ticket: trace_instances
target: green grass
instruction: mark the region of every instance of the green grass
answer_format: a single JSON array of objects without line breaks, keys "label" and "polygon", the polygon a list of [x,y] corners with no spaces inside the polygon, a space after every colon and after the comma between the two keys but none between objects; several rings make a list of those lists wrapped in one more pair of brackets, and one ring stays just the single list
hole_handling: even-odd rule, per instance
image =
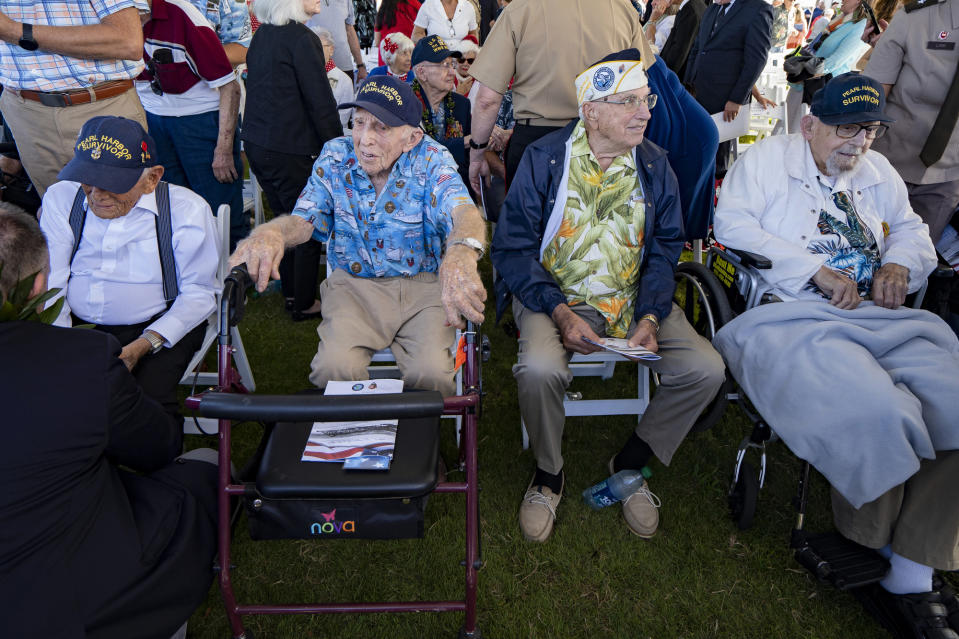
[{"label": "green grass", "polygon": [[[479,625],[485,638],[766,638],[793,637],[863,639],[886,636],[849,596],[815,582],[793,559],[787,542],[794,518],[790,503],[801,466],[782,444],[770,446],[768,475],[753,529],[739,532],[728,516],[725,500],[736,448],[748,427],[738,408],[731,408],[713,430],[687,438],[668,469],[654,461],[651,488],[663,499],[661,528],[654,539],[646,541],[629,534],[617,506],[594,513],[579,500],[579,492],[605,476],[607,461],[633,429],[634,419],[622,417],[569,418],[564,446],[568,482],[553,536],[543,545],[524,541],[517,525],[517,508],[535,465],[530,452],[521,450],[516,388],[510,369],[516,357],[516,342],[495,325],[491,302],[484,327],[492,342],[492,358],[484,369],[485,396],[479,429],[481,549],[485,565],[479,575]],[[246,603],[438,598],[459,599],[463,593],[464,496],[434,494],[428,502],[425,539],[396,541],[250,541],[242,520],[233,545],[234,585],[239,601]],[[241,330],[260,393],[294,392],[308,387],[309,363],[316,349],[316,322],[292,323],[276,294],[251,299]],[[244,619],[257,638],[343,637],[407,639],[455,637],[463,621],[460,613],[389,615],[258,616]],[[230,636],[217,585],[189,622],[190,638],[224,638]],[[636,367],[620,365],[613,381],[577,378],[573,386],[587,397],[627,396],[636,383]],[[828,490],[819,476],[813,483],[808,528],[815,531],[830,528]],[[254,449],[261,429],[254,423],[235,427],[235,453],[241,460]],[[450,464],[456,458],[452,432],[444,433],[444,456]],[[188,446],[215,445],[213,438],[193,436]]]}]

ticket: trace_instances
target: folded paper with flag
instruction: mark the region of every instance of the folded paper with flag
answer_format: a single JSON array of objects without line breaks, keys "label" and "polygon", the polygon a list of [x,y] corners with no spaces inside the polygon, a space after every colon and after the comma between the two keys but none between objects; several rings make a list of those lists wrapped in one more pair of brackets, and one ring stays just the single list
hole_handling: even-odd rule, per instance
[{"label": "folded paper with flag", "polygon": [[[392,459],[395,444],[398,420],[383,420],[340,422],[315,422],[310,432],[301,461],[343,463],[346,469],[387,470]],[[394,393],[402,393],[404,381],[397,379],[379,379],[358,381],[330,381],[324,394],[331,395],[356,395]]]}]

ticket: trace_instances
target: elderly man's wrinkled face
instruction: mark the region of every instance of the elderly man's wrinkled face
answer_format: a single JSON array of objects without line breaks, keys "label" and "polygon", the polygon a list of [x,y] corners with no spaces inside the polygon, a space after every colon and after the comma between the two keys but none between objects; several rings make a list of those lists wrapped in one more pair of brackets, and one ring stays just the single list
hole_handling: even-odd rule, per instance
[{"label": "elderly man's wrinkled face", "polygon": [[440,63],[423,62],[417,65],[416,75],[420,82],[435,91],[446,93],[452,90],[454,85],[454,70],[456,67],[456,60],[452,58],[448,58]]},{"label": "elderly man's wrinkled face", "polygon": [[602,99],[588,103],[589,109],[583,109],[589,127],[608,140],[622,141],[624,148],[638,146],[643,140],[647,125],[651,117],[650,106],[646,103],[656,99],[650,97],[650,90],[648,86],[614,94]]},{"label": "elderly man's wrinkled face", "polygon": [[391,127],[385,124],[366,110],[357,108],[353,120],[352,138],[354,143],[354,150],[360,165],[371,178],[381,178],[387,176],[401,154],[412,149],[422,137],[422,131],[416,127],[408,126]]},{"label": "elderly man's wrinkled face", "polygon": [[130,191],[122,194],[113,193],[96,187],[83,184],[81,186],[86,196],[91,211],[98,217],[102,219],[114,219],[126,215],[138,201],[142,195],[153,192],[162,177],[163,171],[163,166],[157,166],[146,169],[138,181]]},{"label": "elderly man's wrinkled face", "polygon": [[[835,125],[826,125],[813,116],[807,116],[803,118],[801,127],[803,135],[809,142],[811,152],[818,168],[825,174],[832,176],[854,169],[862,157],[870,147],[876,135],[860,128],[852,137],[841,137]],[[842,134],[848,134],[859,125],[854,124],[841,126]],[[863,126],[880,125],[878,121],[858,123]]]}]

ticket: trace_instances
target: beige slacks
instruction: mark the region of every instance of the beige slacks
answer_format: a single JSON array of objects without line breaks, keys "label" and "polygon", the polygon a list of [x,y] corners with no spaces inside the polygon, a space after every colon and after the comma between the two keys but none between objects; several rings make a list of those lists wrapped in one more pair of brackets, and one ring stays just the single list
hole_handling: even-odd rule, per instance
[{"label": "beige slacks", "polygon": [[[682,311],[674,303],[671,314],[662,321],[658,336],[660,360],[643,363],[660,375],[660,384],[635,431],[650,447],[660,460],[668,466],[674,453],[698,417],[715,395],[724,380],[725,363],[707,340],[697,334],[686,320]],[[561,445],[565,421],[563,397],[573,377],[568,364],[572,354],[563,347],[558,328],[548,315],[531,311],[514,299],[513,312],[520,333],[518,362],[512,369],[518,385],[520,411],[530,437],[531,446],[539,469],[555,474],[563,468]],[[599,312],[584,304],[571,307],[600,337],[605,335],[606,321]]]},{"label": "beige slacks", "polygon": [[49,186],[58,181],[57,174],[73,158],[75,145],[83,124],[92,117],[105,115],[120,116],[136,120],[147,130],[146,116],[135,90],[131,88],[123,94],[89,103],[66,107],[51,107],[16,96],[12,91],[3,91],[0,101],[0,109],[15,138],[22,163],[41,197]]},{"label": "beige slacks", "polygon": [[436,273],[421,273],[412,277],[366,278],[355,277],[338,268],[320,285],[323,319],[317,329],[320,340],[317,353],[312,362],[310,381],[321,388],[330,380],[360,380],[369,378],[367,368],[374,353],[388,347],[392,350],[406,387],[439,391],[445,396],[454,395],[453,362],[450,350],[455,334],[454,328],[446,325],[446,316],[441,304],[440,285]]}]

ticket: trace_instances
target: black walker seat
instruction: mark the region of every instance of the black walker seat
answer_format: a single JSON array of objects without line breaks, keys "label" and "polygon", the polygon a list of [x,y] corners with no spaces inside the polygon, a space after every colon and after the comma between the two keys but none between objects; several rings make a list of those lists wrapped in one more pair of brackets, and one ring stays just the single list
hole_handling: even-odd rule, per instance
[{"label": "black walker seat", "polygon": [[[477,423],[480,409],[480,341],[472,324],[463,334],[464,395],[444,398],[436,391],[409,391],[397,394],[353,396],[325,396],[316,391],[287,396],[242,394],[230,383],[231,329],[243,316],[244,291],[252,284],[242,265],[227,276],[221,301],[219,337],[220,387],[187,399],[186,404],[202,416],[219,419],[218,571],[220,588],[234,639],[250,639],[253,635],[243,626],[242,615],[396,612],[465,612],[465,620],[459,632],[460,639],[480,639],[476,621],[477,572],[482,566],[479,550]],[[231,499],[241,497],[248,511],[252,538],[341,538],[389,538],[422,536],[424,502],[430,493],[463,493],[465,497],[465,594],[462,600],[310,603],[300,604],[238,604],[232,587],[231,542]],[[342,464],[300,461],[314,421],[348,421],[398,418],[395,454],[388,471],[343,470]],[[273,424],[259,460],[255,480],[243,483],[230,478],[232,420],[251,420]],[[465,481],[451,482],[440,476],[439,431],[442,414],[463,416],[458,465],[465,473]]]}]

